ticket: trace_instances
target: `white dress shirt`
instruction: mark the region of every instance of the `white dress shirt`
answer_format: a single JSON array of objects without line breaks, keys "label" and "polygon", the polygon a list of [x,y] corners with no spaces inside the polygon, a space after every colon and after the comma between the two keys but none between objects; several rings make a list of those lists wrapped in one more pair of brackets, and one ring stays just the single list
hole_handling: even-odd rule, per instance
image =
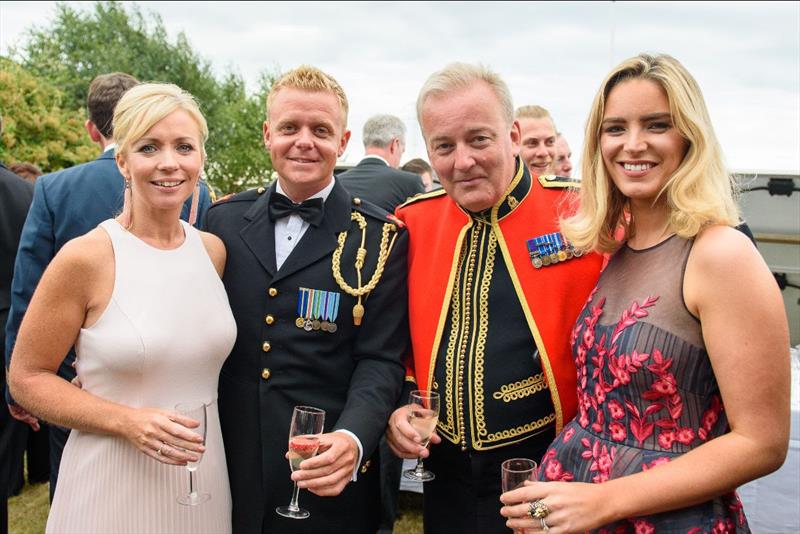
[{"label": "white dress shirt", "polygon": [[[288,216],[275,221],[275,250],[276,268],[279,270],[311,224],[307,222],[295,212]],[[342,432],[353,438],[357,445],[359,453],[352,478],[354,482],[357,478],[358,468],[363,457],[363,447],[358,437],[350,431],[345,429],[340,429],[336,432]],[[324,204],[336,183],[333,178],[328,185],[320,191],[307,199],[321,198]],[[281,186],[280,179],[276,184],[276,192],[288,197]]]}]

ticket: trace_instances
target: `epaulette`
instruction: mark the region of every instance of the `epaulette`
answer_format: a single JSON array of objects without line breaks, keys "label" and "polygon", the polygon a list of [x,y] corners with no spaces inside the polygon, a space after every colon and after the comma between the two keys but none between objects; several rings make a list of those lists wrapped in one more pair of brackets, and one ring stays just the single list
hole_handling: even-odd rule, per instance
[{"label": "epaulette", "polygon": [[581,181],[578,179],[569,177],[559,176],[551,174],[543,174],[538,177],[539,182],[543,188],[558,188],[562,189],[567,188],[579,189],[581,186]]},{"label": "epaulette", "polygon": [[259,188],[252,189],[237,193],[231,193],[218,199],[213,205],[217,205],[225,203],[241,201],[253,201],[266,192],[266,187],[257,187]]},{"label": "epaulette", "polygon": [[405,226],[391,214],[380,207],[368,201],[364,201],[358,197],[353,197],[351,202],[354,210],[385,223],[391,223],[396,225],[400,228]]},{"label": "epaulette", "polygon": [[417,194],[409,198],[397,208],[401,208],[406,206],[420,201],[438,197],[446,195],[446,191],[442,188],[428,192]]}]

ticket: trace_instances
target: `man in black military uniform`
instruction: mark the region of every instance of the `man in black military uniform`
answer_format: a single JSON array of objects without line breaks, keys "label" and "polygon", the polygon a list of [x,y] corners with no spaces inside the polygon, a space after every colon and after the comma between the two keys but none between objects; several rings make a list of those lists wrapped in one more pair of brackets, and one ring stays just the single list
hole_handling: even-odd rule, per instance
[{"label": "man in black military uniform", "polygon": [[[372,457],[388,418],[396,404],[403,379],[402,357],[408,348],[406,265],[407,236],[383,211],[352,196],[333,179],[333,168],[348,143],[346,95],[334,79],[314,67],[300,67],[280,77],[268,95],[264,139],[279,179],[271,187],[241,193],[211,207],[206,228],[224,240],[228,254],[224,281],[238,327],[238,340],[220,375],[219,405],[233,500],[233,532],[238,533],[346,532],[375,534],[380,512],[378,467]],[[318,455],[300,464],[301,469],[291,474],[286,454],[292,410],[295,405],[310,405],[326,410],[325,427]],[[274,508],[287,505],[292,495],[292,478],[301,486],[300,505],[312,514],[303,521],[279,517]]]}]

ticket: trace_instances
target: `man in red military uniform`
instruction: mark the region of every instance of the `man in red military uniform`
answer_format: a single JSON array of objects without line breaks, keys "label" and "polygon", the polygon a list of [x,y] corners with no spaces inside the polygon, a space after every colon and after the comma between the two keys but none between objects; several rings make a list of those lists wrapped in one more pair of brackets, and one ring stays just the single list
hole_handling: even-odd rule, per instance
[{"label": "man in red military uniform", "polygon": [[571,249],[558,232],[558,216],[569,206],[564,201],[575,181],[553,176],[531,176],[519,157],[520,130],[507,86],[497,75],[480,66],[453,64],[428,78],[417,101],[417,111],[430,160],[445,189],[419,196],[398,208],[396,215],[409,229],[408,275],[412,352],[408,360],[407,391],[414,388],[438,391],[441,401],[439,420],[430,453],[420,445],[419,436],[408,422],[408,409],[402,406],[391,415],[386,436],[394,452],[403,458],[426,457],[425,467],[437,476],[425,485],[425,532],[508,533],[500,513],[500,464],[507,458],[526,457],[538,461],[555,435],[576,411],[576,373],[570,350],[569,332],[598,277],[602,258]]}]

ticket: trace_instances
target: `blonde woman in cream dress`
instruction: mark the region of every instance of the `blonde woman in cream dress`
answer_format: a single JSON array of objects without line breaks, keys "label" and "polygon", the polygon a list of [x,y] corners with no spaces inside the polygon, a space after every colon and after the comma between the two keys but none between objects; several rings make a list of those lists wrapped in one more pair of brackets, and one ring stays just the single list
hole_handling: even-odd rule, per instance
[{"label": "blonde woman in cream dress", "polygon": [[[64,246],[45,272],[21,326],[10,372],[10,390],[22,406],[45,420],[74,429],[66,445],[46,531],[53,533],[230,533],[230,491],[216,403],[218,373],[235,340],[236,328],[221,280],[227,254],[220,239],[199,231],[179,219],[182,203],[194,193],[193,215],[196,211],[197,186],[205,158],[206,123],[193,98],[174,85],[143,84],[130,89],[119,102],[114,115],[117,162],[126,182],[123,213]],[[175,499],[189,492],[186,462],[203,453],[196,477],[198,489],[211,494],[211,500],[197,506],[181,506]],[[174,411],[176,403],[201,401],[208,405],[206,445],[193,430],[199,423]],[[58,366],[72,344],[76,346],[79,388],[55,375]]]}]

